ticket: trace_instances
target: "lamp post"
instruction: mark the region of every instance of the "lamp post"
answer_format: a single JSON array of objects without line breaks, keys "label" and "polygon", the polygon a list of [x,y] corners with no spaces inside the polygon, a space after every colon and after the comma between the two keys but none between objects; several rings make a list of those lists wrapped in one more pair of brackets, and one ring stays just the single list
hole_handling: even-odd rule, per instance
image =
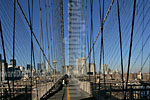
[{"label": "lamp post", "polygon": [[53,75],[54,79],[54,82],[56,82],[56,60],[54,60],[52,61],[54,68],[54,77]]}]

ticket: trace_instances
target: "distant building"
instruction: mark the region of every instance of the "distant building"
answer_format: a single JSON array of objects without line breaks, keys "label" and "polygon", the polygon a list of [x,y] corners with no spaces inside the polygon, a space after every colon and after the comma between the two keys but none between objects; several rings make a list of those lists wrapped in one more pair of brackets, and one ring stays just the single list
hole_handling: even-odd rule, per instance
[{"label": "distant building", "polygon": [[35,71],[36,71],[33,65],[32,68],[32,73],[31,70],[31,65],[29,64],[27,64],[27,68],[25,72],[26,72],[25,76],[24,77],[26,76],[31,77],[31,75],[34,76],[35,75]]},{"label": "distant building", "polygon": [[62,71],[62,74],[65,74],[65,66],[62,66],[62,70],[61,68]]},{"label": "distant building", "polygon": [[31,69],[31,65],[29,64],[27,64],[27,70],[30,70]]},{"label": "distant building", "polygon": [[78,58],[80,59],[76,59],[76,73],[77,75],[81,75],[84,74],[84,71],[83,71],[86,64],[86,59],[84,58]]},{"label": "distant building", "polygon": [[50,66],[49,62],[47,62],[46,67],[46,72],[49,73],[50,73]]},{"label": "distant building", "polygon": [[120,71],[117,69],[116,68],[113,72],[113,74],[120,74]]},{"label": "distant building", "polygon": [[[13,65],[13,59],[10,60],[10,65]],[[14,66],[16,66],[16,60],[14,58]]]},{"label": "distant building", "polygon": [[9,68],[13,68],[13,65],[9,64],[8,67]]},{"label": "distant building", "polygon": [[41,71],[43,74],[45,70],[45,66],[44,61],[41,65]]},{"label": "distant building", "polygon": [[5,81],[6,79],[6,68],[8,64],[6,62],[6,67],[5,65],[5,61],[3,60],[1,60],[2,65],[1,68],[2,68],[1,71],[2,77],[2,81]]},{"label": "distant building", "polygon": [[141,80],[143,79],[143,75],[141,71],[139,71],[137,77],[140,81]]},{"label": "distant building", "polygon": [[[92,75],[95,75],[96,73],[96,64],[92,63],[88,64],[86,64],[87,72],[88,74],[89,72],[92,73]],[[90,65],[90,69],[89,71],[89,67]]]},{"label": "distant building", "polygon": [[108,65],[107,64],[103,64],[102,67],[101,71],[102,73],[103,74],[107,74],[108,70]]},{"label": "distant building", "polygon": [[25,69],[23,66],[19,66],[21,72],[22,70],[22,72],[26,70]]},{"label": "distant building", "polygon": [[107,74],[111,74],[111,69],[109,68],[108,67]]},{"label": "distant building", "polygon": [[63,66],[62,68],[63,74],[72,75],[73,73],[72,74],[73,69],[73,65],[69,65],[67,66]]}]

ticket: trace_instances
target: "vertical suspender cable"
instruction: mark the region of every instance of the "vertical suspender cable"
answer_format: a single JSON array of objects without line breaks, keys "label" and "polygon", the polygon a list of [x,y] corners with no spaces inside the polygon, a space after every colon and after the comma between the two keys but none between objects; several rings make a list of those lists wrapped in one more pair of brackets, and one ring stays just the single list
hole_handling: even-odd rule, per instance
[{"label": "vertical suspender cable", "polygon": [[[46,22],[47,27],[46,25],[47,29],[47,37],[48,49],[48,62],[49,60],[48,65],[48,72],[47,70],[49,76],[50,68],[50,50],[49,41],[50,43],[49,39],[49,35],[48,28],[47,21]],[[45,19],[47,20],[47,18]],[[49,6],[49,5],[48,4],[48,6]],[[47,10],[46,9],[46,11],[47,11]],[[47,14],[46,13],[46,15],[47,15]]]},{"label": "vertical suspender cable", "polygon": [[[103,35],[103,23],[101,23],[101,27],[102,25],[101,30],[101,50],[102,48],[101,53],[102,53],[101,56],[103,56],[103,67],[104,65],[104,48]],[[102,20],[104,20],[104,0],[103,1],[103,7],[102,16]],[[103,74],[104,76],[104,87],[106,90],[105,77],[105,70]],[[104,71],[104,68],[103,69]]]},{"label": "vertical suspender cable", "polygon": [[[89,50],[90,48],[89,48],[89,34],[88,34],[88,29],[87,29],[87,36],[86,37],[87,38],[87,50],[89,52]],[[86,0],[86,11],[87,11],[87,0]],[[89,25],[86,22],[87,26]],[[86,16],[86,20],[87,20],[87,16]],[[89,75],[89,79],[90,79],[90,75]],[[89,64],[88,64],[88,67],[89,67]],[[87,27],[88,28],[88,27]],[[90,70],[90,69],[89,70]]]},{"label": "vertical suspender cable", "polygon": [[84,15],[85,19],[84,17],[85,21],[85,31],[84,35],[85,33],[84,38],[84,57],[86,57],[86,37],[87,33],[86,29],[87,31],[86,23],[87,25],[86,16],[87,16],[86,9],[87,3],[86,2],[88,1],[85,1],[85,10],[84,14],[86,15]]},{"label": "vertical suspender cable", "polygon": [[[87,25],[87,45],[88,47],[87,47],[88,53],[90,49],[90,47],[89,47],[89,34],[88,34],[88,25],[87,22],[86,22],[86,25]],[[89,64],[88,64],[89,66],[88,66],[89,67],[89,72],[90,72],[90,57],[89,57]],[[87,0],[86,0],[86,12],[87,12]],[[89,74],[89,81],[90,81],[90,74]],[[86,21],[87,21],[87,15],[86,15]],[[87,14],[87,13],[86,14]]]},{"label": "vertical suspender cable", "polygon": [[[51,61],[55,60],[54,59],[54,53],[53,50],[54,52],[53,43],[54,43],[53,38],[54,38],[53,35],[53,30],[52,32],[53,27],[52,25],[51,27],[51,32],[50,36],[51,34],[50,38],[51,37],[50,41],[51,39],[51,56],[52,60]],[[53,16],[52,17],[53,13],[52,4],[52,0],[51,1],[50,5],[51,3],[51,20],[52,22],[51,22],[53,26]],[[54,71],[56,70],[53,70],[53,77],[54,75]],[[54,76],[53,78],[53,83],[54,81]]]},{"label": "vertical suspender cable", "polygon": [[[50,47],[51,45],[50,49],[51,48],[49,56],[49,64],[50,62],[50,57],[52,62],[53,61],[52,48],[52,35],[51,22],[51,12],[52,14],[50,6],[50,0],[48,1],[49,7],[49,27],[50,39],[49,43],[50,41]],[[51,54],[51,58],[50,56]],[[50,64],[50,66],[51,66],[51,65]]]},{"label": "vertical suspender cable", "polygon": [[[42,37],[42,23],[41,10],[42,10],[41,5],[41,0],[39,0],[39,4],[40,12],[40,46],[42,43],[41,44]],[[40,50],[40,68],[42,68],[42,64],[41,55],[41,48]],[[39,73],[41,74],[42,70],[43,69],[39,69]],[[41,81],[40,79],[40,90],[38,91],[41,91]],[[39,95],[41,95],[41,92],[40,93]]]},{"label": "vertical suspender cable", "polygon": [[[47,26],[47,5],[46,4],[47,3],[46,0],[45,0],[45,24],[46,24],[46,26],[45,26],[46,28],[45,28],[46,30],[45,30],[45,54],[46,54],[46,38],[48,42],[48,50],[49,50],[49,40],[48,40],[48,26]],[[46,91],[47,91],[47,76],[46,75],[47,74],[47,71],[45,70],[45,82],[46,82]],[[48,65],[47,67],[49,67]],[[47,38],[46,37],[47,37]],[[48,55],[49,56],[49,55]],[[44,60],[45,60],[45,59]],[[49,60],[49,59],[48,59]],[[49,63],[49,62],[48,63]],[[47,64],[47,63],[46,63]],[[45,68],[46,69],[46,68]]]},{"label": "vertical suspender cable", "polygon": [[[52,58],[51,62],[52,61],[54,60],[53,56],[54,58],[53,51],[53,39],[52,41],[53,37],[52,39],[53,35],[53,32],[52,31],[53,27],[51,25],[51,34],[50,35],[51,39],[50,37],[51,43],[51,60]],[[52,23],[51,21],[52,25],[53,25],[52,21],[53,23],[52,18],[52,1],[50,2],[51,6],[50,10],[51,12],[51,17],[50,15],[51,19]]]},{"label": "vertical suspender cable", "polygon": [[[141,58],[141,68],[142,68],[143,60],[143,39],[144,27],[144,0],[143,1],[143,10],[142,8],[143,12],[142,10],[143,14],[142,25],[142,38],[141,36],[142,40],[142,45]],[[142,69],[141,70],[142,73]]]},{"label": "vertical suspender cable", "polygon": [[123,73],[124,75],[123,66],[123,61],[122,48],[122,40],[121,29],[120,20],[120,16],[119,5],[119,1],[117,0],[117,6],[118,14],[118,18],[119,30],[120,44],[120,48],[121,60],[121,64],[122,78],[122,84],[123,94],[124,96],[124,81],[123,76],[124,78]]},{"label": "vertical suspender cable", "polygon": [[[47,13],[46,0],[45,1],[45,33],[44,31],[45,35],[45,46],[44,44],[45,48],[45,55],[46,53],[46,43],[47,37],[46,39],[47,29]],[[45,66],[46,64],[45,58],[43,58],[44,60],[44,68]],[[45,67],[44,69],[45,73],[46,72],[46,68]],[[44,33],[43,36],[44,38]],[[45,81],[46,81],[46,80],[45,79]]]},{"label": "vertical suspender cable", "polygon": [[[91,13],[91,25],[90,38],[89,36],[90,40],[90,47],[89,50],[91,47],[91,42],[92,30],[92,8],[93,0],[90,0]],[[89,58],[89,81],[91,81],[91,74],[90,76],[91,72],[91,55]]]},{"label": "vertical suspender cable", "polygon": [[13,98],[14,96],[14,73],[15,61],[14,63],[15,57],[15,16],[16,12],[15,14],[16,8],[16,0],[14,0],[14,17],[13,30],[13,81],[12,86],[13,84],[12,88],[13,86]]},{"label": "vertical suspender cable", "polygon": [[[93,28],[93,2],[92,0],[91,9],[92,9],[91,12],[91,30],[93,43],[94,43],[94,39]],[[96,74],[95,76],[96,72],[95,74],[96,70],[95,66],[96,68],[95,63],[95,51],[93,46],[93,57],[94,69],[94,74],[93,72],[95,80],[94,82],[95,84],[94,88],[96,91]]]},{"label": "vertical suspender cable", "polygon": [[[103,65],[104,67],[104,53],[103,40],[103,22],[102,21],[104,17],[104,0],[103,1],[103,7],[102,18],[101,15],[101,7],[100,10],[100,14],[101,28],[101,43],[100,56],[100,69],[98,70],[101,70],[101,66],[102,62],[101,64],[102,58],[103,55]],[[104,69],[103,67],[103,72],[104,80],[104,88],[105,86],[105,74]],[[99,82],[99,91],[100,89],[100,80]],[[99,3],[101,6],[100,2],[99,0]]]},{"label": "vertical suspender cable", "polygon": [[[33,61],[35,73],[36,71],[37,73],[36,68],[35,62],[34,49],[34,45],[33,47],[33,51],[32,49],[33,57]],[[38,89],[37,84],[36,82],[36,86],[37,96],[37,100],[38,100]],[[36,81],[37,83],[37,80]]]},{"label": "vertical suspender cable", "polygon": [[[81,10],[80,15],[80,20],[79,25],[80,23],[79,27],[80,35],[80,45],[81,53],[80,51],[81,55],[80,54],[81,57],[82,59],[82,53],[83,55],[82,48],[83,48],[82,45],[82,38],[83,36],[81,30],[82,23],[81,25],[82,15],[82,5],[80,9]],[[80,3],[84,4],[81,2],[80,2]],[[80,1],[81,1],[82,0],[80,0]]]},{"label": "vertical suspender cable", "polygon": [[[81,57],[84,57],[84,47],[85,49],[84,42],[85,30],[84,31],[81,29],[81,35],[82,35],[81,42],[82,47],[81,50],[81,54],[82,52]],[[84,8],[83,9],[84,1],[85,0],[82,0],[82,14],[81,12],[82,17],[81,20],[82,18],[81,23],[81,28],[83,27],[84,27],[83,20],[84,20],[84,16],[83,12]]]},{"label": "vertical suspender cable", "polygon": [[[129,75],[130,63],[131,57],[132,45],[133,35],[134,25],[135,15],[136,1],[137,0],[134,0],[133,12],[132,23],[131,34],[130,45],[129,54],[128,63],[127,76],[126,87],[126,91],[128,89],[128,83]],[[125,100],[126,98],[126,92],[125,93]]]},{"label": "vertical suspender cable", "polygon": [[[41,0],[39,0],[39,4],[40,12],[40,44],[41,46],[41,42],[42,38],[41,37],[42,29],[41,25],[42,25],[41,19],[42,21],[41,16]],[[40,67],[41,65],[41,48],[40,51],[40,60],[39,58],[40,62]],[[41,70],[41,69],[40,68],[40,70]]]},{"label": "vertical suspender cable", "polygon": [[[50,0],[48,0],[49,13],[49,27],[50,39],[51,37],[51,21],[50,18],[51,20],[50,15]],[[50,53],[49,55],[49,64],[50,62]],[[49,40],[49,42],[50,42],[50,41]],[[49,49],[49,51],[50,51],[50,50]]]},{"label": "vertical suspender cable", "polygon": [[[44,37],[43,34],[44,36],[43,30],[42,17],[42,0],[40,0],[40,4],[41,14],[41,21],[40,19],[41,23],[41,35],[42,45],[43,53],[44,51],[44,39],[43,41]],[[42,63],[43,67],[44,67],[44,63],[45,63],[44,60],[44,54],[43,57],[43,62]],[[43,73],[44,72],[44,68],[42,70],[41,72]],[[46,57],[46,54],[45,55]]]},{"label": "vertical suspender cable", "polygon": [[8,73],[8,69],[6,61],[6,57],[4,43],[3,35],[2,31],[1,20],[0,21],[0,28],[1,38],[3,51],[4,59],[4,65],[6,69],[6,75],[8,87],[10,95],[10,99],[11,97],[11,91],[9,81]]},{"label": "vertical suspender cable", "polygon": [[[31,93],[32,94],[32,57],[33,49],[33,45],[32,32],[32,23],[31,18],[30,5],[30,1],[28,0],[28,5],[29,19],[30,24],[31,38],[31,78],[30,87],[31,91],[30,89]],[[31,2],[33,3],[33,1]],[[31,5],[33,6],[33,4]],[[32,95],[31,96],[32,99]],[[32,11],[32,13],[33,13],[33,12]]]},{"label": "vertical suspender cable", "polygon": [[[85,8],[85,15],[86,19],[85,17],[86,21],[86,27],[85,25],[86,29],[86,37],[89,37],[88,36],[88,30],[87,17],[87,0],[86,1],[85,5],[86,3]],[[85,56],[86,58],[86,51],[87,49],[86,46],[89,44],[85,43]],[[87,38],[86,38],[85,42],[87,42]]]},{"label": "vertical suspender cable", "polygon": [[[100,48],[100,59],[99,72],[99,96],[98,94],[99,98],[100,100],[100,80],[101,68],[101,52],[102,50]],[[100,21],[100,25],[102,25],[101,22],[102,24],[101,20],[102,22],[101,15],[101,0],[99,0],[99,9],[100,13],[99,11]]]}]

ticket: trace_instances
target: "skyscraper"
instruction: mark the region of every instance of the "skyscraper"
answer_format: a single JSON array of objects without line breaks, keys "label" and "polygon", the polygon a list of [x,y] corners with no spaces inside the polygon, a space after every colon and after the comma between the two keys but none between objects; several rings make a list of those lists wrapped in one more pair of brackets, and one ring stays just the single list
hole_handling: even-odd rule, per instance
[{"label": "skyscraper", "polygon": [[[13,59],[10,60],[10,65],[13,65]],[[16,60],[14,58],[14,66],[16,66]]]},{"label": "skyscraper", "polygon": [[6,71],[7,63],[5,67],[5,61],[3,59],[1,62],[2,64],[2,68],[1,66],[2,74],[1,72],[2,76],[2,81],[5,81],[6,79],[6,75],[7,75]]},{"label": "skyscraper", "polygon": [[46,72],[49,73],[50,73],[50,66],[48,61],[46,67]]},{"label": "skyscraper", "polygon": [[[87,69],[87,73],[89,73],[89,72],[93,74],[91,75],[95,75],[96,73],[96,64],[92,63],[89,64],[89,63],[86,65]],[[90,68],[90,70],[88,69]],[[90,67],[89,66],[90,64]]]},{"label": "skyscraper", "polygon": [[102,73],[103,74],[107,74],[108,70],[108,65],[107,64],[103,64],[102,67],[101,71]]},{"label": "skyscraper", "polygon": [[84,58],[78,58],[80,59],[76,59],[76,70],[78,75],[83,74],[84,74],[84,70],[87,70],[84,65],[86,65],[86,59]]},{"label": "skyscraper", "polygon": [[45,70],[45,66],[44,61],[41,65],[41,70],[43,74]]},{"label": "skyscraper", "polygon": [[31,65],[29,64],[27,64],[27,70],[30,70],[31,69]]}]

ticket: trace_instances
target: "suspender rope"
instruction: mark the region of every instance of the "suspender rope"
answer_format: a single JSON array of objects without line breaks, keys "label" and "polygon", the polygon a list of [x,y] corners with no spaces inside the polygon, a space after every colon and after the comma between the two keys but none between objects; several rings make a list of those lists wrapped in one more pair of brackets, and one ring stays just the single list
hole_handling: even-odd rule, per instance
[{"label": "suspender rope", "polygon": [[120,46],[121,60],[121,64],[122,78],[122,84],[123,94],[124,96],[124,84],[123,73],[124,75],[123,66],[123,61],[122,48],[122,40],[121,31],[120,18],[119,5],[119,1],[117,0],[117,7],[118,13],[118,17],[119,31],[120,42]]},{"label": "suspender rope", "polygon": [[[130,44],[129,54],[128,63],[127,75],[126,88],[127,90],[128,88],[128,84],[129,74],[130,64],[131,56],[132,46],[133,34],[134,26],[135,12],[136,4],[136,0],[134,0],[133,14],[132,23],[131,35]],[[126,98],[126,91],[125,93],[125,100]]]}]

